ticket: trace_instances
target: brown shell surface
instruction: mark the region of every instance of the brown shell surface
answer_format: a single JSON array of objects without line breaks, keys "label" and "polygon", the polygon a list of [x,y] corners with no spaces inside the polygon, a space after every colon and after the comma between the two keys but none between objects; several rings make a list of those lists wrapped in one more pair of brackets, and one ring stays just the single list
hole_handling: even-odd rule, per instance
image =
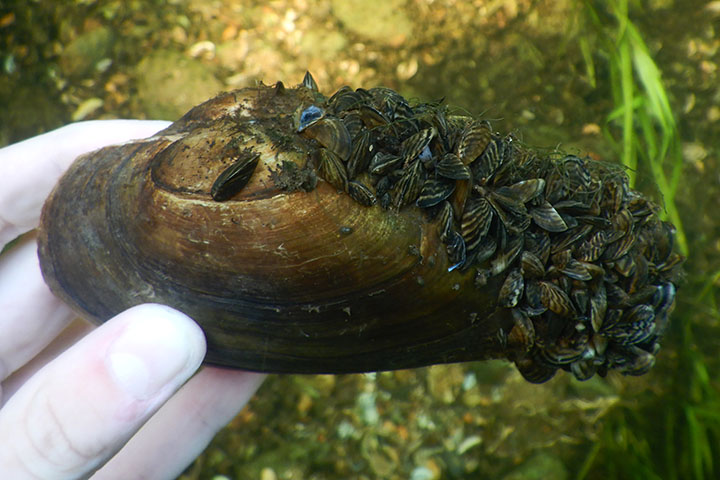
[{"label": "brown shell surface", "polygon": [[[328,101],[308,79],[297,88],[262,86],[224,93],[191,110],[182,119],[150,138],[108,147],[79,158],[62,178],[44,206],[38,238],[41,267],[48,285],[58,296],[94,322],[101,322],[134,305],[151,301],[173,306],[197,320],[208,340],[207,363],[266,372],[319,373],[366,372],[490,358],[510,358],[529,382],[544,382],[562,368],[583,380],[614,369],[635,376],[651,368],[675,300],[675,283],[682,257],[673,252],[673,227],[658,218],[656,205],[628,187],[624,173],[611,165],[557,152],[538,154],[511,137],[493,133],[488,123],[454,113],[442,104],[409,103],[391,89],[343,89]],[[442,159],[458,158],[457,169]]]},{"label": "brown shell surface", "polygon": [[[221,95],[196,108],[155,137],[106,148],[80,158],[61,180],[44,207],[39,250],[44,276],[55,293],[94,321],[101,322],[137,303],[158,302],[176,307],[201,323],[209,343],[207,363],[271,372],[360,372],[486,358],[503,353],[494,334],[504,321],[501,315],[493,315],[494,299],[472,287],[472,273],[447,275],[448,261],[432,225],[417,208],[396,212],[362,206],[321,180],[311,192],[286,187],[305,174],[316,145],[295,133],[291,117],[297,108],[312,101],[309,91],[260,87]],[[239,195],[226,202],[215,202],[209,194],[214,180],[229,166],[238,147],[260,153],[262,159],[249,183]]]}]

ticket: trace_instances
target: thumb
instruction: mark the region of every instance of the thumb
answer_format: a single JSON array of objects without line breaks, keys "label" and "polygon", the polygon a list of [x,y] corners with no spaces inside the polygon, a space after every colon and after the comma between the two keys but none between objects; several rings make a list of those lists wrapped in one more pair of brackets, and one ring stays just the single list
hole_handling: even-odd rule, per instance
[{"label": "thumb", "polygon": [[205,341],[201,330],[189,317],[168,307],[151,303],[129,309],[98,328],[42,369],[17,391],[0,412],[0,462],[8,478],[18,479],[29,478],[67,479],[85,476],[96,469],[121,448],[142,425],[198,368],[205,354]]}]

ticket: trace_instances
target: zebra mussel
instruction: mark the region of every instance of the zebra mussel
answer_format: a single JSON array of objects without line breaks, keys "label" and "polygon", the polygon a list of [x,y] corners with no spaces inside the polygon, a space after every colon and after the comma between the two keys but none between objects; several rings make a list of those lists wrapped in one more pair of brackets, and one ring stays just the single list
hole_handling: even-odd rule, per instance
[{"label": "zebra mussel", "polygon": [[[681,256],[673,251],[673,226],[659,219],[657,206],[629,187],[624,173],[615,166],[560,152],[538,153],[511,136],[494,132],[491,123],[459,113],[441,103],[410,102],[389,88],[342,88],[327,98],[309,73],[298,87],[266,86],[226,93],[196,108],[165,131],[136,145],[113,147],[78,162],[63,179],[46,206],[39,240],[42,269],[53,291],[98,322],[135,303],[157,301],[172,305],[195,317],[207,333],[210,363],[263,371],[312,373],[371,371],[486,358],[509,357],[529,382],[545,382],[562,368],[582,380],[614,370],[637,376],[651,368],[673,307]],[[74,216],[78,188],[95,215]],[[85,181],[92,160],[93,181]],[[121,159],[128,168],[112,170]],[[99,232],[88,236],[88,222]]]},{"label": "zebra mussel", "polygon": [[[518,311],[534,325],[539,323],[543,328],[522,328],[529,353],[515,361],[529,380],[541,382],[550,378],[559,366],[583,379],[617,368],[627,374],[642,374],[653,365],[647,356],[655,353],[674,301],[676,269],[660,270],[668,261],[675,267],[682,258],[672,251],[673,227],[657,218],[657,207],[627,185],[626,176],[617,168],[572,155],[554,153],[543,157],[520,145],[514,138],[492,133],[491,123],[459,115],[448,115],[444,106],[421,104],[412,106],[396,97],[396,102],[405,106],[401,115],[384,116],[387,122],[365,125],[376,141],[370,148],[375,153],[368,170],[371,187],[383,184],[383,194],[394,193],[395,202],[385,203],[385,208],[402,208],[410,202],[427,211],[428,218],[437,218],[439,232],[454,263],[451,268],[476,269],[479,277],[505,276],[498,297],[498,306]],[[643,289],[652,293],[654,305],[650,298],[616,299],[609,306],[605,292],[607,287],[631,295]],[[375,96],[354,101],[344,112],[366,107],[383,110],[376,100],[388,94],[385,88]],[[535,362],[545,363],[541,369],[534,367]],[[308,106],[303,112],[313,111],[316,106]],[[627,206],[634,205],[635,215]],[[638,272],[637,264],[646,266]]]}]

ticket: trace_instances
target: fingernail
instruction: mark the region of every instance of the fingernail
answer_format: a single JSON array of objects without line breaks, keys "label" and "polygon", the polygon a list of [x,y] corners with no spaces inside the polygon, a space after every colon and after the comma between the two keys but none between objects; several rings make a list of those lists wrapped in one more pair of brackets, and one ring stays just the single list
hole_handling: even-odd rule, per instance
[{"label": "fingernail", "polygon": [[204,341],[197,325],[181,313],[160,305],[143,305],[127,311],[120,315],[132,315],[120,337],[114,341],[109,350],[106,359],[109,370],[118,386],[133,397],[142,400],[155,396],[166,386],[177,387],[198,368],[204,355]]}]

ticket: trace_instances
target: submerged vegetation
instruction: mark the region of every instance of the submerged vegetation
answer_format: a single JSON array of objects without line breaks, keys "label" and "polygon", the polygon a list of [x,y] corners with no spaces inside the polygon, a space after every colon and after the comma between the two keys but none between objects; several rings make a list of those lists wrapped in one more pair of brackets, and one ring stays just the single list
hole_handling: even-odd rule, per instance
[{"label": "submerged vegetation", "polygon": [[679,133],[660,71],[652,57],[640,31],[629,17],[629,0],[612,0],[607,3],[607,11],[600,11],[589,0],[583,0],[586,22],[596,33],[594,37],[580,36],[580,43],[591,84],[596,85],[597,76],[590,38],[596,41],[595,48],[600,50],[608,63],[610,75],[609,81],[615,108],[608,114],[604,132],[606,137],[619,152],[622,163],[626,167],[631,187],[636,187],[639,170],[648,170],[661,194],[665,209],[664,216],[677,227],[678,248],[686,256],[688,252],[687,242],[675,201],[675,197],[682,172],[682,156]]},{"label": "submerged vegetation", "polygon": [[[719,477],[720,469],[716,459],[720,458],[720,389],[708,371],[708,355],[700,344],[704,332],[712,335],[720,318],[716,297],[720,271],[708,277],[689,267],[681,301],[677,308],[669,337],[676,351],[672,371],[668,371],[662,386],[663,396],[654,391],[640,393],[636,399],[625,399],[604,419],[599,440],[590,449],[578,473],[577,478],[707,479]],[[653,59],[640,27],[632,20],[633,14],[640,14],[640,6],[626,0],[612,0],[605,4],[583,0],[580,4],[582,19],[595,35],[581,36],[580,45],[590,83],[610,82],[614,108],[607,115],[603,133],[618,152],[632,184],[637,187],[644,176],[653,180],[639,187],[647,190],[655,187],[661,196],[665,217],[677,228],[677,249],[692,256],[676,200],[683,173],[683,156],[680,133],[661,72]],[[597,60],[607,62],[609,78],[598,78]]]}]

